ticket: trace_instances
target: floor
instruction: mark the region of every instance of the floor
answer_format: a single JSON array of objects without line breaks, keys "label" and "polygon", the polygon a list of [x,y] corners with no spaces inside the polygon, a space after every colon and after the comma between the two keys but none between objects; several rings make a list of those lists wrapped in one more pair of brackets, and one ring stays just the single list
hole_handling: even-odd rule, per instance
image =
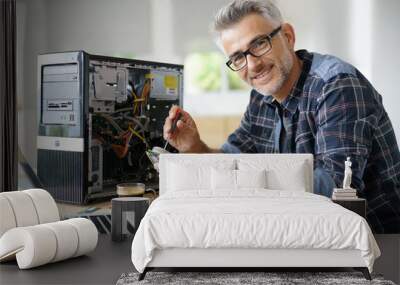
[{"label": "floor", "polygon": [[76,205],[64,203],[57,203],[61,219],[71,218],[79,216],[84,214],[99,215],[103,215],[110,214],[111,212],[111,201],[104,201],[106,202],[93,203],[86,205]]},{"label": "floor", "polygon": [[0,264],[0,285],[23,284],[100,284],[115,284],[122,273],[135,271],[130,258],[130,249],[132,238],[121,243],[112,242],[110,235],[100,234],[97,247],[94,251],[86,256],[83,256],[27,270],[19,270],[15,261]]},{"label": "floor", "polygon": [[[111,241],[110,235],[100,234],[98,244],[96,250],[86,256],[83,256],[59,262],[28,270],[19,270],[15,261],[6,263],[0,264],[0,285],[34,284],[115,284],[122,273],[131,272],[135,271],[130,258],[130,250],[132,238],[119,243]],[[399,270],[394,268],[399,268],[399,239],[398,235],[376,236],[379,245],[385,258],[380,258],[376,261],[374,273],[379,273],[384,275],[385,279],[394,281],[395,283],[399,283]]]},{"label": "floor", "polygon": [[386,278],[384,279],[390,280],[397,284],[400,284],[400,234],[376,234],[374,236],[377,242],[381,252],[381,256],[375,261],[374,268],[374,272],[381,274]]}]

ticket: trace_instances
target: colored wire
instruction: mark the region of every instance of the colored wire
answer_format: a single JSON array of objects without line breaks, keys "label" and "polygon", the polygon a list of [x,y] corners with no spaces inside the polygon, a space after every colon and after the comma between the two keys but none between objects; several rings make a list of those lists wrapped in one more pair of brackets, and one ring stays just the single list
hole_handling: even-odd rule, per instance
[{"label": "colored wire", "polygon": [[118,132],[120,134],[124,132],[123,130],[115,121],[110,115],[101,113],[98,113],[97,115],[102,117],[108,121]]},{"label": "colored wire", "polygon": [[145,127],[138,119],[125,114],[123,114],[123,116],[124,118],[133,122],[143,131],[147,130],[146,129]]},{"label": "colored wire", "polygon": [[144,137],[139,134],[139,133],[134,130],[129,126],[128,129],[129,131],[140,139],[147,145],[147,142]]}]

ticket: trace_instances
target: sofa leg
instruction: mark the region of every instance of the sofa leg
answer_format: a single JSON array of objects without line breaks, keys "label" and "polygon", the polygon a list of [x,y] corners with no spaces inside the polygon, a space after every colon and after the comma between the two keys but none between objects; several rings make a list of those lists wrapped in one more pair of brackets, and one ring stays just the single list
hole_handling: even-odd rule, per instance
[{"label": "sofa leg", "polygon": [[146,274],[148,270],[146,267],[143,272],[139,274],[138,281],[142,281],[145,277]]},{"label": "sofa leg", "polygon": [[360,271],[362,272],[366,280],[372,280],[371,276],[367,267],[357,267],[353,269],[356,269],[354,270]]}]

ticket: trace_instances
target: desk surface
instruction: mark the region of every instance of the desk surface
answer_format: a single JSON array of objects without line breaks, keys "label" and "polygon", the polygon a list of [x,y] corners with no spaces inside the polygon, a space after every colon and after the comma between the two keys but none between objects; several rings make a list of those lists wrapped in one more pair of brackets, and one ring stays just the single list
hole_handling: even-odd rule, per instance
[{"label": "desk surface", "polygon": [[95,250],[88,255],[62,261],[27,270],[19,270],[16,261],[9,262],[0,264],[0,284],[4,285],[15,284],[115,284],[122,273],[135,271],[130,258],[131,246],[132,239],[117,243],[111,241],[111,235],[99,234],[99,241]]}]

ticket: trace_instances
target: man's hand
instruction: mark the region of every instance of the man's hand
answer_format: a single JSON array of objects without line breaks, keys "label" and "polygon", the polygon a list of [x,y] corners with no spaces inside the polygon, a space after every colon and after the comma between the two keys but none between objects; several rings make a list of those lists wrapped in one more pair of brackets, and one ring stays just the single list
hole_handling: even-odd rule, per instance
[{"label": "man's hand", "polygon": [[[186,112],[182,109],[177,106],[173,106],[169,112],[169,116],[166,118],[163,130],[164,139],[168,141],[170,145],[171,145],[183,153],[196,152],[209,152],[208,148],[201,140],[195,123],[193,119],[190,114]],[[181,117],[176,123],[176,127],[174,131],[171,131],[173,123],[176,119],[179,111],[181,113]]]}]

